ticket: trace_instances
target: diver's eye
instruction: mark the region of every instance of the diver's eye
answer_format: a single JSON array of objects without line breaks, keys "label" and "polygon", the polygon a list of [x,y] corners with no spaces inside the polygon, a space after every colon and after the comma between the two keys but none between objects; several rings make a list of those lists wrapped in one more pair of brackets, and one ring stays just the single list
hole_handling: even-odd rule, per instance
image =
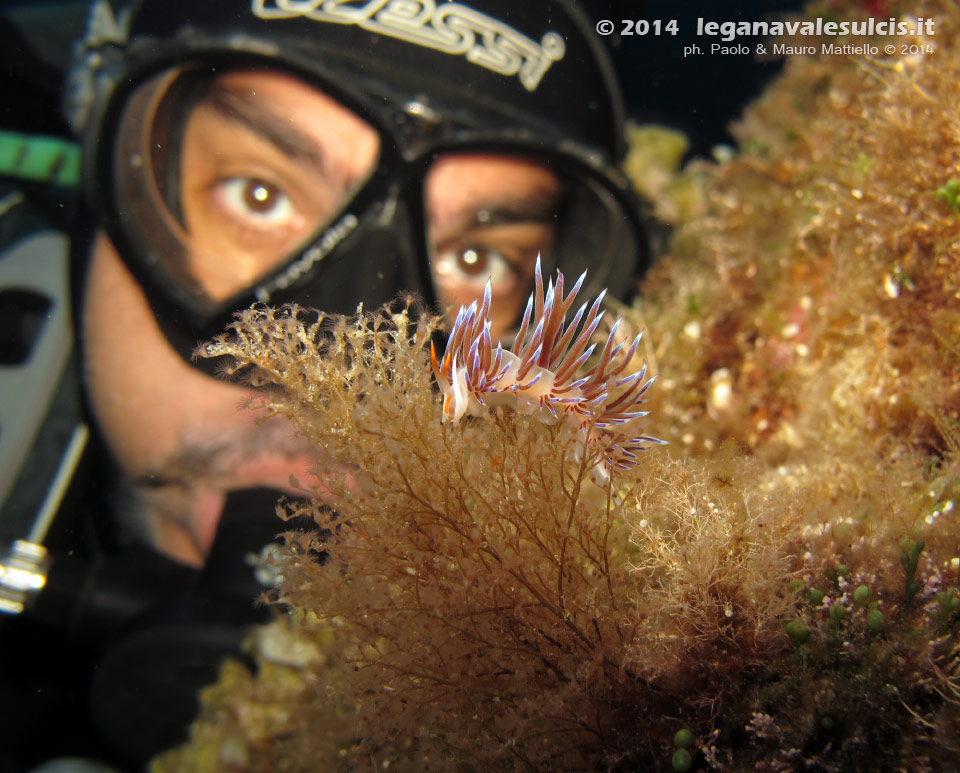
[{"label": "diver's eye", "polygon": [[512,263],[499,251],[484,247],[452,247],[440,251],[435,260],[435,269],[438,280],[445,284],[475,285],[482,288],[489,277],[494,288],[499,288],[506,292],[510,287],[501,287],[516,282],[515,270]]},{"label": "diver's eye", "polygon": [[273,225],[289,225],[297,216],[297,211],[290,197],[279,187],[262,179],[246,177],[235,177],[223,181],[219,184],[215,194],[221,204],[229,215],[252,224]]}]

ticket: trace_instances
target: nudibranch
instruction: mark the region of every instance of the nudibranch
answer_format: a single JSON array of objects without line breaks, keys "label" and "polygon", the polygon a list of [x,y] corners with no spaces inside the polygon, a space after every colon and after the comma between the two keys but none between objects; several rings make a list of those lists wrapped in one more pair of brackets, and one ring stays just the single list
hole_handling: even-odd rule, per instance
[{"label": "nudibranch", "polygon": [[596,454],[595,480],[605,482],[612,467],[625,469],[638,461],[638,453],[651,445],[667,442],[647,435],[636,435],[628,425],[649,414],[640,408],[655,376],[645,381],[646,365],[624,375],[643,337],[640,332],[626,350],[616,341],[621,319],[615,321],[594,365],[578,377],[581,368],[593,354],[597,345],[591,341],[604,314],[600,309],[605,290],[590,305],[583,303],[568,324],[566,317],[587,275],[585,271],[564,298],[564,277],[560,270],[544,289],[539,257],[535,269],[535,288],[529,297],[518,333],[510,350],[493,343],[490,331],[491,284],[488,280],[482,300],[461,307],[455,321],[441,362],[431,344],[432,369],[443,396],[442,421],[457,423],[465,416],[479,416],[491,406],[504,405],[524,415],[533,415],[548,425],[566,421],[578,434],[578,453]]}]

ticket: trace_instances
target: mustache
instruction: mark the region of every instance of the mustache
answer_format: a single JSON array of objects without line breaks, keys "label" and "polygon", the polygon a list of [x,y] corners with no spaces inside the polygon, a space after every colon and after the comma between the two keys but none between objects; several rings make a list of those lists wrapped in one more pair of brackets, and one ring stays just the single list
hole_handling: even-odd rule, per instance
[{"label": "mustache", "polygon": [[267,462],[288,461],[306,455],[319,459],[320,452],[316,445],[297,433],[288,421],[280,417],[272,417],[261,422],[245,424],[227,429],[219,427],[199,430],[182,437],[178,448],[147,470],[130,479],[135,485],[149,489],[163,488],[173,486],[188,488],[205,480],[230,478],[239,467],[246,467],[261,461]]}]

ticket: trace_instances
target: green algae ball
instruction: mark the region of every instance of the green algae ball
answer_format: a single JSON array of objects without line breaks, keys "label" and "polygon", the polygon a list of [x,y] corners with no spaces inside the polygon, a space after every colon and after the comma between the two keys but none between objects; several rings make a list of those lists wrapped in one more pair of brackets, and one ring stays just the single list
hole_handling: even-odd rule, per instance
[{"label": "green algae ball", "polygon": [[795,593],[802,589],[803,585],[803,581],[795,578],[790,581],[788,585],[788,592]]},{"label": "green algae ball", "polygon": [[829,614],[832,620],[837,623],[841,622],[845,616],[846,612],[846,608],[840,603],[836,603],[830,606]]},{"label": "green algae ball", "polygon": [[820,725],[823,730],[827,731],[831,731],[836,727],[836,723],[833,717],[829,715],[823,715],[820,720]]},{"label": "green algae ball", "polygon": [[678,773],[684,773],[692,768],[692,757],[689,751],[684,748],[680,748],[675,751],[671,759],[672,770]]},{"label": "green algae ball", "polygon": [[866,585],[859,585],[853,593],[854,602],[861,607],[866,607],[869,603],[872,595],[870,588]]},{"label": "green algae ball", "polygon": [[809,601],[815,606],[818,606],[822,603],[825,596],[824,592],[815,588],[811,588],[808,594]]},{"label": "green algae ball", "polygon": [[950,590],[937,593],[937,599],[941,609],[942,613],[947,614],[957,611],[960,607],[960,597],[957,596],[956,589],[951,588]]},{"label": "green algae ball", "polygon": [[810,630],[806,625],[799,621],[794,620],[786,624],[786,633],[793,643],[797,646],[804,644],[810,638]]},{"label": "green algae ball", "polygon": [[685,728],[678,731],[677,732],[674,737],[674,745],[679,749],[684,749],[689,748],[692,744],[694,739],[691,731]]},{"label": "green algae ball", "polygon": [[883,613],[877,609],[873,609],[867,615],[867,625],[870,631],[875,633],[880,631],[884,628],[885,620]]}]

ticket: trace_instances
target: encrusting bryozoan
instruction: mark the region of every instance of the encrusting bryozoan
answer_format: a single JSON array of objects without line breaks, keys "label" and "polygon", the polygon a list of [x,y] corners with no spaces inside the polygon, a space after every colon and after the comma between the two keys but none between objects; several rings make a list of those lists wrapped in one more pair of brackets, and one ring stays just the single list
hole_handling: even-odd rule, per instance
[{"label": "encrusting bryozoan", "polygon": [[614,323],[596,363],[584,376],[574,378],[597,347],[591,340],[604,314],[599,309],[604,295],[602,291],[587,311],[587,303],[582,304],[568,325],[565,319],[585,278],[585,271],[565,298],[562,272],[544,288],[539,257],[535,269],[535,285],[511,350],[504,350],[499,342],[494,348],[490,331],[491,286],[488,280],[482,300],[460,308],[441,362],[431,346],[432,371],[443,394],[443,421],[457,423],[466,415],[481,415],[488,406],[506,405],[525,415],[534,415],[548,425],[565,419],[573,430],[580,433],[576,448],[598,455],[593,477],[599,482],[606,482],[611,467],[627,468],[637,462],[637,453],[652,445],[666,442],[647,435],[634,435],[626,425],[649,414],[639,409],[655,376],[645,381],[646,365],[626,376],[621,375],[632,361],[643,335],[639,333],[626,351],[616,342],[620,319]]}]

